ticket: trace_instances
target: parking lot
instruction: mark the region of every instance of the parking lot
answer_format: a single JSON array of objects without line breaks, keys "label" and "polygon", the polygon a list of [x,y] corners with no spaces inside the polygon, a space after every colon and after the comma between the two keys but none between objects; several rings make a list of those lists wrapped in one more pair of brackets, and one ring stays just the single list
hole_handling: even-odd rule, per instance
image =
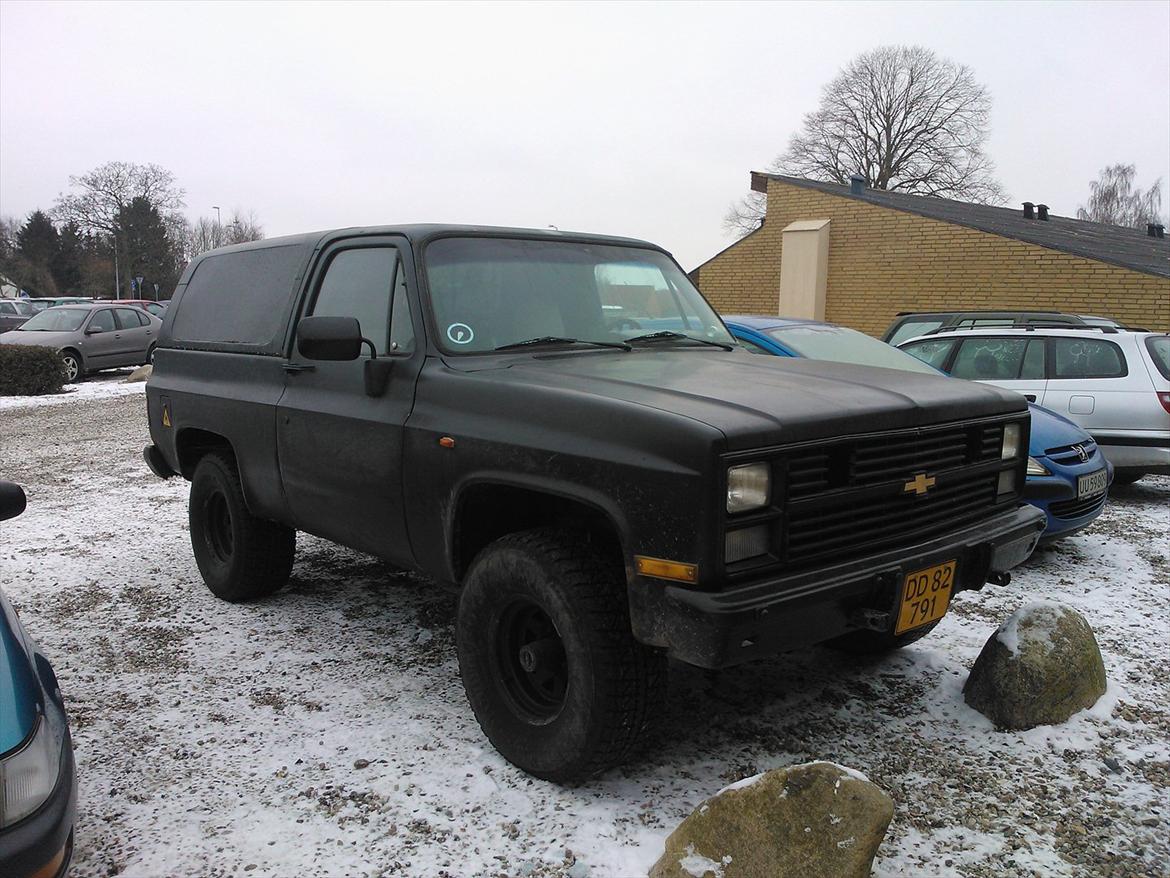
[{"label": "parking lot", "polygon": [[[270,601],[240,607],[215,600],[201,582],[187,543],[186,482],[154,479],[139,457],[147,435],[141,386],[118,385],[116,376],[86,383],[84,396],[3,409],[4,477],[26,485],[27,514],[0,527],[0,582],[53,662],[70,710],[81,787],[74,875],[643,875],[661,852],[664,836],[705,797],[738,778],[778,766],[825,758],[861,770],[895,798],[897,812],[875,866],[875,875],[1165,875],[1170,856],[1170,477],[1154,477],[1115,491],[1113,502],[1091,530],[1036,553],[1007,587],[962,594],[934,634],[895,656],[866,662],[818,648],[716,673],[673,667],[669,707],[657,738],[641,759],[586,786],[567,789],[529,778],[504,761],[482,736],[460,688],[452,634],[453,596],[371,558],[301,534],[292,583]],[[1102,647],[1111,687],[1096,707],[1059,726],[1002,734],[962,702],[961,685],[979,649],[1006,615],[1033,598],[1064,601],[1086,614]]]}]

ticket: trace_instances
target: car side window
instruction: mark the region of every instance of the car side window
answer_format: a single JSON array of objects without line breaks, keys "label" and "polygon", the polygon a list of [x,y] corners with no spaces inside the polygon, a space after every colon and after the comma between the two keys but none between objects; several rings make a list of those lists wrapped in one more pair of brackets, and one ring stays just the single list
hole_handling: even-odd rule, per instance
[{"label": "car side window", "polygon": [[134,309],[126,308],[120,308],[116,310],[117,321],[121,329],[125,330],[141,328],[146,322],[140,318],[139,312]]},{"label": "car side window", "polygon": [[747,339],[737,336],[736,339],[739,345],[754,354],[760,354],[769,355],[771,352],[765,349],[761,346]]},{"label": "car side window", "polygon": [[1017,380],[1020,376],[1029,340],[1020,338],[979,337],[963,339],[951,373],[953,377],[975,380]]},{"label": "car side window", "polygon": [[356,318],[359,322],[362,335],[373,343],[378,354],[385,354],[388,350],[391,296],[396,264],[398,260],[397,249],[386,247],[369,247],[339,251],[331,260],[318,290],[311,314],[317,316],[343,316]]},{"label": "car side window", "polygon": [[109,309],[104,309],[96,312],[91,319],[87,329],[91,330],[95,329],[99,329],[103,331],[115,331],[115,321],[113,311]]},{"label": "car side window", "polygon": [[942,370],[956,342],[952,339],[946,340],[925,340],[906,346],[901,349],[929,365]]},{"label": "car side window", "polygon": [[1043,380],[1046,376],[1045,351],[1046,344],[1043,338],[1029,340],[1023,361],[1019,377],[1024,380]]},{"label": "car side window", "polygon": [[0,314],[13,315],[17,314],[16,308],[12,304],[4,302],[0,302]]},{"label": "car side window", "polygon": [[887,342],[892,345],[898,345],[901,341],[931,332],[941,327],[943,323],[942,317],[936,319],[914,320],[908,320],[900,324]]},{"label": "car side window", "polygon": [[1128,372],[1123,355],[1116,344],[1104,340],[1088,338],[1053,338],[1055,366],[1054,379],[1095,379],[1124,377]]},{"label": "car side window", "polygon": [[415,345],[415,339],[405,279],[406,271],[404,263],[399,259],[396,264],[390,330],[390,350],[401,353],[413,352]]}]

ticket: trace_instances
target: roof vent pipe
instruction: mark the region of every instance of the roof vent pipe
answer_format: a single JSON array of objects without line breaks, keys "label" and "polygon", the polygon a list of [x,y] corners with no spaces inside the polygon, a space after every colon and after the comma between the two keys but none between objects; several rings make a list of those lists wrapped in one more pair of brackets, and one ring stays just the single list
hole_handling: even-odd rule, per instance
[{"label": "roof vent pipe", "polygon": [[1049,218],[1048,213],[1048,206],[1043,204],[1036,204],[1037,218],[1042,221],[1048,221]]},{"label": "roof vent pipe", "polygon": [[1035,205],[1031,202],[1024,202],[1023,205],[1024,210],[1023,215],[1025,219],[1034,219],[1035,217],[1034,209]]},{"label": "roof vent pipe", "polygon": [[866,179],[862,175],[855,174],[850,177],[850,190],[852,195],[861,195],[865,187]]}]

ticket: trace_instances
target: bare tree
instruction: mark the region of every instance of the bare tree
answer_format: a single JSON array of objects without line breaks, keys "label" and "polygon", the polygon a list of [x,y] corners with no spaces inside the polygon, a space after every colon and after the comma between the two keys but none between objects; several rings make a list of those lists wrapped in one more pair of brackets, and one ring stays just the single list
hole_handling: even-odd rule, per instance
[{"label": "bare tree", "polygon": [[1159,221],[1162,201],[1160,177],[1146,192],[1134,188],[1136,169],[1134,165],[1116,164],[1104,168],[1096,181],[1090,182],[1090,194],[1087,207],[1083,205],[1077,209],[1077,218],[1110,225],[1134,228],[1145,230],[1147,223]]},{"label": "bare tree", "polygon": [[188,259],[207,251],[218,247],[264,239],[263,229],[254,211],[243,212],[236,208],[227,224],[221,224],[217,218],[201,217],[188,227],[185,238]]},{"label": "bare tree", "polygon": [[73,222],[83,231],[112,234],[118,230],[117,217],[137,198],[144,198],[162,215],[174,213],[184,206],[184,190],[177,185],[171,172],[155,164],[138,164],[114,161],[106,163],[83,175],[69,177],[70,185],[79,191],[58,196],[53,212],[55,218],[62,223]]},{"label": "bare tree", "polygon": [[[994,165],[983,149],[988,136],[991,99],[987,89],[976,81],[970,68],[941,57],[923,47],[887,46],[857,56],[823,90],[819,108],[804,117],[802,128],[769,169],[776,173],[846,184],[854,174],[864,177],[870,188],[987,203],[1003,203],[1005,194],[994,176]],[[756,192],[730,209],[723,222],[726,230],[740,234],[756,229],[763,216],[764,199]]]}]

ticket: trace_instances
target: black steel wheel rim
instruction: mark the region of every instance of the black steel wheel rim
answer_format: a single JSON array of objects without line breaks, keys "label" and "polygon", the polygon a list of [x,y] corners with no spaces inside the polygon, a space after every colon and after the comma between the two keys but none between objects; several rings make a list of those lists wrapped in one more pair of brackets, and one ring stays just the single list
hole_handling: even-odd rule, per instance
[{"label": "black steel wheel rim", "polygon": [[228,563],[232,557],[234,546],[234,540],[230,508],[225,495],[217,491],[208,496],[204,505],[205,538],[208,548],[216,559],[222,563]]},{"label": "black steel wheel rim", "polygon": [[568,685],[568,670],[563,641],[552,620],[542,608],[531,600],[518,599],[504,608],[495,627],[495,655],[500,683],[514,710],[531,721],[544,722],[555,718],[563,706]]}]

